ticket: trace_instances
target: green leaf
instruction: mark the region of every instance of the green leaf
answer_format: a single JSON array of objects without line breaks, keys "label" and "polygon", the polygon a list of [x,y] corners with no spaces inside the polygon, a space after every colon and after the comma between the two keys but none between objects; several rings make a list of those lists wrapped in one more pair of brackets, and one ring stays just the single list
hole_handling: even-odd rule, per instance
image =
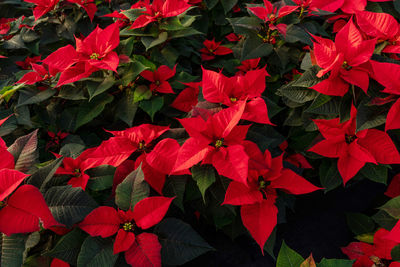
[{"label": "green leaf", "polygon": [[142,37],[141,40],[147,51],[151,48],[163,43],[168,39],[168,32],[167,32],[163,31],[165,32],[160,32],[157,38],[149,37]]},{"label": "green leaf", "polygon": [[311,112],[316,109],[322,106],[331,100],[332,98],[331,96],[320,94],[318,94],[318,95],[314,100],[312,104],[306,109],[306,112]]},{"label": "green leaf", "polygon": [[144,179],[144,175],[140,165],[137,169],[132,172],[117,186],[116,191],[115,202],[121,210],[126,210],[133,209],[134,206],[141,200],[149,196],[150,190],[149,186]]},{"label": "green leaf", "polygon": [[175,195],[175,200],[174,198],[173,203],[177,206],[184,212],[184,208],[183,203],[186,185],[187,180],[186,176],[172,176],[167,179],[163,189],[164,196],[169,197],[174,197]]},{"label": "green leaf", "polygon": [[149,100],[144,100],[139,103],[139,107],[143,110],[150,116],[152,121],[154,121],[154,117],[155,113],[159,111],[163,107],[164,101],[163,97],[159,96],[155,96],[157,97],[153,97]]},{"label": "green leaf", "polygon": [[397,245],[391,250],[391,254],[392,260],[399,262],[400,260],[400,245]]},{"label": "green leaf", "polygon": [[379,210],[377,213],[372,216],[372,219],[381,227],[385,228],[386,230],[390,230],[394,227],[397,222],[397,220],[391,216],[386,212],[382,210]]},{"label": "green leaf", "polygon": [[116,168],[116,167],[108,165],[103,165],[87,170],[87,173],[90,177],[87,187],[94,191],[99,191],[107,189],[112,187],[113,183],[114,175]]},{"label": "green leaf", "polygon": [[350,93],[346,93],[341,99],[340,104],[339,115],[340,119],[340,123],[342,123],[349,120],[351,116],[351,110],[353,99],[352,95]]},{"label": "green leaf", "polygon": [[53,178],[54,174],[63,161],[62,157],[52,161],[52,162],[45,166],[41,168],[40,168],[31,175],[28,181],[28,184],[31,184],[39,188],[41,192],[45,192],[46,191],[48,182]]},{"label": "green leaf", "polygon": [[[88,99],[84,96],[84,91],[80,88],[73,86],[67,85],[63,85],[65,86],[62,86],[58,95],[57,96],[57,97],[69,100],[84,100]],[[88,85],[90,84],[88,83],[87,83]]]},{"label": "green leaf", "polygon": [[53,89],[49,88],[49,89],[42,91],[40,91],[36,94],[27,99],[21,103],[20,103],[15,107],[20,107],[25,105],[36,104],[48,99],[54,95],[57,91]]},{"label": "green leaf", "polygon": [[44,254],[44,255],[60,259],[68,263],[73,265],[77,265],[77,259],[82,245],[87,235],[83,231],[78,228],[74,228],[72,231],[61,237],[54,247],[48,252]]},{"label": "green leaf", "polygon": [[382,183],[386,185],[387,184],[388,172],[388,167],[385,165],[376,165],[372,163],[366,163],[362,169],[360,170],[360,174],[361,174],[370,180],[375,182]]},{"label": "green leaf", "polygon": [[113,76],[114,75],[112,75],[105,77],[105,78],[100,84],[91,82],[88,82],[87,85],[89,96],[89,102],[96,96],[106,91],[114,85],[116,81],[115,80]]},{"label": "green leaf", "polygon": [[[128,68],[122,73],[122,77],[120,81],[122,85],[126,86],[137,78],[138,75],[145,70],[150,68],[150,67],[145,65],[143,62],[139,61],[141,59],[138,55],[136,58],[134,56],[134,61],[131,63],[130,64]],[[150,62],[146,60],[145,63]]]},{"label": "green leaf", "polygon": [[47,204],[51,212],[56,220],[61,223],[65,225],[69,228],[75,224],[81,221],[94,209],[98,206],[96,202],[83,190],[79,187],[72,187],[69,185],[64,186],[56,186],[52,187],[45,193],[44,197]]},{"label": "green leaf", "polygon": [[181,30],[169,32],[169,39],[174,39],[179,38],[186,37],[190,36],[203,34],[204,33],[200,32],[193,28],[190,27],[182,30]]},{"label": "green leaf", "polygon": [[322,81],[316,75],[318,71],[318,67],[313,67],[308,70],[296,80],[289,83],[285,85],[278,89],[278,93],[283,96],[297,103],[304,103],[315,99],[319,94],[318,92],[309,88]]},{"label": "green leaf", "polygon": [[166,218],[155,227],[154,231],[159,237],[160,242],[162,246],[161,255],[163,264],[170,265],[181,265],[209,251],[214,250],[202,237],[195,232],[189,224],[175,218]]},{"label": "green leaf", "polygon": [[324,258],[318,265],[317,263],[317,267],[352,267],[354,261],[350,260],[340,259],[326,259]]},{"label": "green leaf", "polygon": [[27,48],[24,43],[20,34],[13,36],[11,39],[7,40],[3,43],[2,48],[7,49],[13,50],[18,49],[22,49]]},{"label": "green leaf", "polygon": [[143,8],[137,8],[133,9],[130,9],[122,11],[121,13],[125,15],[129,20],[133,21],[137,19],[141,14],[142,16],[143,11],[145,11],[145,9]]},{"label": "green leaf", "polygon": [[37,137],[38,129],[29,134],[24,136],[19,137],[7,150],[14,156],[15,162],[15,169],[24,172],[28,172],[36,163],[38,158],[38,154],[37,147],[38,141]]},{"label": "green leaf", "polygon": [[293,250],[286,245],[284,241],[283,241],[278,255],[276,267],[299,267],[304,260],[303,257]]},{"label": "green leaf", "polygon": [[119,254],[113,254],[113,244],[109,240],[97,237],[88,236],[83,243],[82,247],[77,260],[77,267],[105,267],[114,266]]},{"label": "green leaf", "polygon": [[104,95],[100,95],[92,99],[92,101],[88,103],[86,103],[80,106],[77,116],[76,121],[75,127],[75,131],[80,127],[91,121],[99,115],[104,109],[107,104],[111,102],[115,98],[111,95],[105,94]]},{"label": "green leaf", "polygon": [[122,97],[119,101],[117,105],[116,113],[116,117],[120,119],[126,123],[129,127],[132,127],[135,116],[137,111],[138,105],[139,104],[134,102],[134,95],[133,90],[129,88],[125,90],[125,96]]},{"label": "green leaf", "polygon": [[303,28],[293,24],[289,24],[291,25],[288,25],[287,30],[285,36],[285,40],[290,43],[294,43],[299,41],[303,43],[308,45],[312,45],[312,42],[310,36],[304,28],[303,30]]},{"label": "green leaf", "polygon": [[211,166],[202,166],[196,165],[191,168],[192,176],[193,180],[195,180],[202,195],[203,199],[204,203],[205,201],[205,193],[208,188],[216,181],[216,178],[214,168]]},{"label": "green leaf", "polygon": [[400,219],[400,196],[399,196],[392,199],[387,202],[382,206],[379,209],[384,211],[388,213],[388,214],[396,219]]},{"label": "green leaf", "polygon": [[216,6],[218,2],[218,0],[204,0],[205,4],[206,2],[207,7],[209,10]]},{"label": "green leaf", "polygon": [[227,19],[230,23],[231,24],[233,29],[236,34],[245,35],[254,35],[254,31],[258,31],[260,27],[260,20],[256,17],[240,17],[236,18],[227,18]]},{"label": "green leaf", "polygon": [[2,233],[1,243],[1,247],[0,245],[1,251],[1,266],[14,267],[21,267],[23,263],[23,256],[25,249],[25,243],[28,236],[21,234],[15,234],[8,236]]},{"label": "green leaf", "polygon": [[25,87],[25,84],[18,84],[16,85],[4,86],[0,91],[0,99],[5,99],[7,103],[9,101],[16,91],[20,90],[20,89]]},{"label": "green leaf", "polygon": [[361,213],[347,213],[346,215],[347,223],[350,229],[355,235],[359,235],[372,232],[375,228],[375,224],[373,220],[368,216],[365,215]]},{"label": "green leaf", "polygon": [[146,86],[145,85],[141,85],[137,87],[136,88],[133,95],[133,101],[135,102],[139,102],[143,100],[148,100],[151,98],[152,94],[151,90]]},{"label": "green leaf", "polygon": [[245,39],[241,56],[241,61],[249,59],[259,58],[267,56],[273,51],[273,47],[272,44],[268,43],[264,43],[259,37],[255,35],[256,36],[249,37]]},{"label": "green leaf", "polygon": [[383,111],[381,106],[369,106],[362,104],[360,104],[357,109],[357,115],[356,120],[357,128],[356,130],[357,132],[365,129],[369,129],[374,128],[383,124],[386,122],[386,115]]},{"label": "green leaf", "polygon": [[342,184],[342,179],[339,172],[337,168],[337,165],[335,161],[326,160],[321,163],[319,171],[320,181],[325,193],[336,188],[341,184]]},{"label": "green leaf", "polygon": [[238,0],[221,0],[221,3],[225,12],[225,14],[226,14],[237,4]]}]

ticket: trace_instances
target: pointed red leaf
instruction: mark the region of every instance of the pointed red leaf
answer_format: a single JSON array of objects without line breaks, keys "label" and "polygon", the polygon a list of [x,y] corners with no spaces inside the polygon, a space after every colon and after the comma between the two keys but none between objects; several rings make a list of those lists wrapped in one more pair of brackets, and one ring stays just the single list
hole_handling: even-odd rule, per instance
[{"label": "pointed red leaf", "polygon": [[100,236],[104,238],[114,235],[118,230],[120,226],[121,222],[120,217],[119,219],[118,213],[113,207],[102,206],[95,209],[85,217],[85,218],[79,225],[80,228],[92,236]]},{"label": "pointed red leaf", "polygon": [[133,213],[134,218],[136,225],[143,229],[147,229],[153,226],[162,220],[168,210],[171,203],[174,198],[160,197],[149,197],[140,201],[135,205]]},{"label": "pointed red leaf", "polygon": [[136,237],[136,241],[134,243],[129,249],[129,250],[125,252],[125,258],[127,263],[134,267],[161,267],[161,246],[156,235],[149,233],[142,233]]},{"label": "pointed red leaf", "polygon": [[16,170],[5,169],[1,169],[3,170],[0,170],[0,201],[2,201],[16,189],[28,175],[25,174]]},{"label": "pointed red leaf", "polygon": [[132,232],[128,232],[122,229],[119,229],[115,239],[114,244],[113,250],[114,254],[121,253],[119,252],[127,251],[132,245],[135,241],[135,234]]}]

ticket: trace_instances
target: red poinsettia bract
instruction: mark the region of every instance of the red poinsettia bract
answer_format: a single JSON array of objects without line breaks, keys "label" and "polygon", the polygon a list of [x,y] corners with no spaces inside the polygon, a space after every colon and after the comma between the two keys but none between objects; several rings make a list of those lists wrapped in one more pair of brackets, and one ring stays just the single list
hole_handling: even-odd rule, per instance
[{"label": "red poinsettia bract", "polygon": [[135,161],[135,168],[139,167],[140,163],[144,175],[144,179],[148,182],[151,187],[161,194],[164,185],[166,173],[158,171],[149,165],[146,159],[147,155],[153,147],[153,141],[165,132],[169,130],[169,127],[146,124],[142,124],[142,125],[130,128],[123,131],[108,131],[115,136],[104,142],[107,143],[118,143],[119,147],[114,148],[117,154],[119,150],[126,151],[129,153],[124,152],[122,156],[127,155],[126,159],[134,152],[138,152],[139,154]]},{"label": "red poinsettia bract", "polygon": [[161,256],[160,254],[161,246],[156,235],[149,233],[142,233],[142,230],[146,230],[160,222],[168,210],[173,198],[159,197],[148,197],[138,202],[132,210],[125,211],[119,210],[118,211],[111,207],[104,206],[97,208],[90,213],[86,217],[78,226],[92,236],[100,236],[104,238],[117,234],[114,243],[114,254],[125,251],[125,258],[127,262],[133,266],[161,266]]},{"label": "red poinsettia bract", "polygon": [[360,87],[366,94],[369,86],[369,65],[368,63],[374,51],[376,39],[364,40],[360,32],[351,20],[336,34],[335,42],[330,40],[315,36],[312,37],[317,41],[314,42],[314,53],[317,64],[323,69],[318,72],[317,76],[321,77],[330,71],[330,76],[326,79],[311,88],[325,95],[342,96],[347,92],[350,84]]},{"label": "red poinsettia bract", "polygon": [[158,21],[159,19],[178,16],[187,10],[190,6],[186,1],[178,0],[154,0],[150,6],[147,2],[143,4],[146,10],[134,21],[130,28],[135,29],[144,27],[152,22]]},{"label": "red poinsettia bract", "polygon": [[229,48],[221,45],[222,42],[217,42],[216,43],[214,39],[212,40],[206,40],[202,43],[205,47],[200,49],[201,55],[202,60],[205,61],[211,60],[215,58],[216,56],[221,55],[227,55],[233,53],[233,51]]},{"label": "red poinsettia bract", "polygon": [[199,89],[200,84],[201,86],[201,82],[193,82],[191,83],[184,83],[187,87],[181,92],[179,94],[174,100],[170,106],[176,109],[184,112],[188,112],[192,110],[194,106],[198,103]]},{"label": "red poinsettia bract", "polygon": [[[382,228],[377,231],[374,235],[373,240],[373,244],[369,244],[364,242],[354,242],[350,243],[347,247],[342,247],[342,252],[348,256],[351,260],[357,260],[353,263],[353,267],[380,266],[375,264],[382,263],[382,260],[392,260],[391,251],[398,243],[388,239],[387,239],[386,235],[390,232]],[[399,262],[398,264],[391,263],[388,267],[396,267],[400,266]]]},{"label": "red poinsettia bract", "polygon": [[241,216],[243,224],[248,230],[263,251],[264,245],[277,223],[277,216],[278,210],[275,205],[275,201],[277,197],[276,189],[280,189],[294,195],[309,193],[319,189],[290,169],[283,168],[283,154],[272,159],[270,152],[266,150],[263,156],[256,144],[246,141],[246,151],[251,157],[249,161],[249,172],[247,185],[233,180],[229,185],[225,197],[224,204],[238,205],[241,206]]},{"label": "red poinsettia bract", "polygon": [[33,10],[33,14],[35,18],[35,20],[37,20],[45,14],[54,9],[57,4],[58,4],[59,0],[24,0],[25,2],[32,3],[36,5]]},{"label": "red poinsettia bract", "polygon": [[83,78],[89,77],[92,73],[101,69],[110,70],[116,72],[119,62],[119,58],[117,54],[114,50],[119,44],[119,27],[117,23],[113,23],[104,29],[98,27],[85,38],[83,40],[76,37],[76,53],[67,54],[63,55],[74,59],[72,64],[69,65],[61,74],[57,86],[59,86],[77,81]]},{"label": "red poinsettia bract", "polygon": [[239,126],[237,125],[242,116],[245,106],[245,101],[240,101],[237,105],[224,109],[213,115],[208,114],[204,120],[201,116],[179,120],[190,136],[185,142],[179,150],[174,169],[175,172],[185,170],[202,161],[202,164],[212,164],[216,169],[219,174],[240,182],[246,183],[248,168],[248,157],[242,144],[248,131],[249,126]]},{"label": "red poinsettia bract", "polygon": [[68,2],[73,3],[74,3],[80,6],[85,10],[89,17],[91,21],[92,21],[97,10],[97,7],[93,0],[67,0]]},{"label": "red poinsettia bract", "polygon": [[345,183],[357,174],[357,173],[367,162],[377,164],[400,164],[400,155],[390,137],[385,132],[375,129],[367,129],[356,132],[356,115],[357,111],[353,105],[351,113],[351,118],[346,122],[341,123],[339,118],[328,120],[319,119],[314,121],[322,135],[325,139],[316,144],[308,150],[323,156],[331,158],[338,158],[338,169]]},{"label": "red poinsettia bract", "polygon": [[202,86],[204,99],[212,103],[219,103],[228,106],[236,105],[240,101],[245,101],[247,98],[245,109],[242,118],[243,119],[258,123],[268,124],[272,124],[269,119],[266,103],[261,96],[265,89],[265,79],[268,74],[264,67],[257,70],[251,70],[242,75],[238,74],[232,77],[227,77],[220,73],[209,70],[203,69]]},{"label": "red poinsettia bract", "polygon": [[167,66],[166,65],[162,65],[156,70],[155,71],[145,70],[139,74],[143,77],[143,78],[151,82],[150,86],[150,90],[153,92],[166,93],[170,93],[174,94],[174,92],[171,87],[168,81],[166,81],[170,79],[175,75],[176,71],[176,64],[173,69],[171,69]]},{"label": "red poinsettia bract", "polygon": [[[16,190],[4,203],[1,203],[3,207],[0,211],[0,232],[10,235],[16,233],[28,233],[37,231],[41,228],[39,226],[41,221],[43,227],[47,229],[53,226],[60,226],[61,224],[56,221],[50,211],[39,189],[31,185],[23,185]],[[12,173],[13,177],[12,180],[12,184],[5,184],[2,182],[1,186],[3,191],[5,185],[9,185],[10,187],[1,193],[3,199],[12,191],[11,189],[18,186],[26,176],[20,174]],[[10,181],[9,175],[6,180]],[[11,170],[7,170],[9,174]]]}]

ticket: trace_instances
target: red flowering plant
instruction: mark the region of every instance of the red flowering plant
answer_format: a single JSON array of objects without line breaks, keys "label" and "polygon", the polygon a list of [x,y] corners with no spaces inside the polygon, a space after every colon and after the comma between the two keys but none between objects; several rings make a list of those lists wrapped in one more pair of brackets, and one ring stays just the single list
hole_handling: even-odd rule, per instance
[{"label": "red flowering plant", "polygon": [[157,0],[123,1],[61,0],[13,0],[0,3],[0,266],[202,266],[208,264],[222,266],[337,266],[393,267],[400,265],[399,186],[399,85],[400,66],[398,51],[400,9],[398,1],[336,0],[239,1]]}]

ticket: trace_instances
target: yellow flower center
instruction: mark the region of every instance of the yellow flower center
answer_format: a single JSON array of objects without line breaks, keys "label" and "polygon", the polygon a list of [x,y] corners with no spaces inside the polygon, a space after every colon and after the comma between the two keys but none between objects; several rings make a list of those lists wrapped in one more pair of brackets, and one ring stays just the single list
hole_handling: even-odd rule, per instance
[{"label": "yellow flower center", "polygon": [[260,190],[265,188],[266,186],[266,182],[263,180],[262,179],[259,183],[259,188],[258,189]]},{"label": "yellow flower center", "polygon": [[93,53],[90,55],[90,59],[93,59],[98,60],[100,57],[101,56],[97,53]]},{"label": "yellow flower center", "polygon": [[349,144],[356,140],[357,138],[357,136],[355,135],[347,135],[346,133],[345,137],[346,143]]},{"label": "yellow flower center", "polygon": [[237,98],[235,97],[231,97],[230,100],[232,102],[236,102],[237,100]]},{"label": "yellow flower center", "polygon": [[139,142],[138,146],[138,150],[142,150],[145,149],[146,146],[144,141],[143,140]]},{"label": "yellow flower center", "polygon": [[128,231],[132,231],[134,227],[132,223],[130,222],[126,223],[124,223],[122,227],[124,229],[122,230]]},{"label": "yellow flower center", "polygon": [[214,146],[217,148],[221,147],[223,144],[223,140],[220,139],[216,141]]},{"label": "yellow flower center", "polygon": [[352,68],[349,64],[348,66],[348,62],[346,61],[345,60],[342,64],[342,68],[347,69],[345,70],[350,70]]}]

